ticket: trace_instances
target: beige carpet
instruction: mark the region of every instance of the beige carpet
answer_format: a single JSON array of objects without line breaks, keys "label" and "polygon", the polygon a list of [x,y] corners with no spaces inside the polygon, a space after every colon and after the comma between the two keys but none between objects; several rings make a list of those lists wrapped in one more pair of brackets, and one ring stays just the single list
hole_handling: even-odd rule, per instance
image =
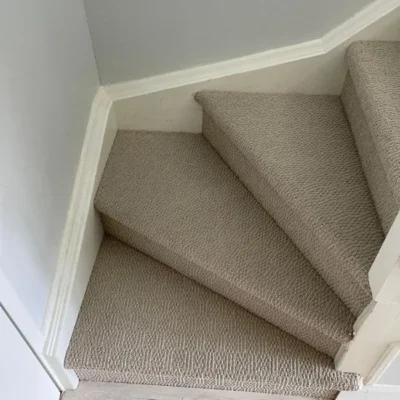
[{"label": "beige carpet", "polygon": [[389,230],[400,208],[400,80],[400,42],[358,42],[351,45],[348,51],[348,60],[350,72],[347,78],[342,97],[353,131],[368,182],[378,210],[385,233]]},{"label": "beige carpet", "polygon": [[371,299],[368,277],[368,272],[383,240],[382,229],[364,175],[347,119],[338,96],[285,95],[275,94],[216,92],[198,92],[195,99],[203,106],[205,115],[203,133],[268,212],[285,231],[325,280],[355,315],[359,315]]},{"label": "beige carpet", "polygon": [[[250,392],[195,388],[176,387],[168,386],[143,385],[123,383],[95,382],[81,381],[76,390],[69,390],[63,393],[62,400],[319,400],[322,398],[275,394],[271,394]],[[334,398],[336,391],[332,391],[330,397],[326,391],[324,398]]]},{"label": "beige carpet", "polygon": [[201,135],[176,133],[136,132],[122,131],[117,134],[95,201],[95,206],[101,214],[105,230],[110,234],[204,285],[320,350],[332,356],[336,353],[341,343],[346,343],[351,339],[354,317],[312,267],[292,242],[268,215],[235,176],[229,168]]},{"label": "beige carpet", "polygon": [[[341,96],[218,92],[199,92],[195,98],[203,108],[203,134],[118,131],[95,200],[106,231],[67,354],[66,367],[74,369],[81,380],[219,390],[333,399],[338,391],[357,391],[363,382],[360,376],[335,371],[332,359],[341,345],[351,341],[355,318],[371,300],[368,271],[400,206],[400,44],[391,42],[362,42],[351,45],[348,53],[349,71]],[[95,384],[90,394],[110,395],[112,388]],[[124,393],[128,386],[118,386]]]},{"label": "beige carpet", "polygon": [[298,395],[332,398],[336,391],[358,389],[361,381],[357,375],[335,371],[330,358],[246,311],[242,308],[145,255],[110,237],[105,237],[100,249],[66,359],[66,367],[74,369],[81,380],[179,386]]}]

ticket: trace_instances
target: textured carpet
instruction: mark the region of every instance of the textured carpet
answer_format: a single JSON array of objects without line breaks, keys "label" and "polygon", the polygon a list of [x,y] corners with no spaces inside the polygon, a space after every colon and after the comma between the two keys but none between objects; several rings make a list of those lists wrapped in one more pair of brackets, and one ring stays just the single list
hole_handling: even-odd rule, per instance
[{"label": "textured carpet", "polygon": [[268,212],[286,232],[325,280],[355,315],[359,315],[371,299],[368,277],[368,272],[383,240],[383,234],[347,119],[338,96],[285,95],[273,94],[218,92],[198,92],[195,97],[205,111],[203,133]]},{"label": "textured carpet", "polygon": [[[322,398],[300,396],[268,394],[253,392],[231,391],[212,389],[179,387],[171,386],[146,385],[123,383],[81,381],[75,390],[68,390],[63,393],[62,400],[319,400]],[[330,396],[328,391],[324,391],[324,399],[334,399],[338,392],[333,390]]]},{"label": "textured carpet", "polygon": [[81,380],[121,382],[249,391],[332,398],[336,391],[359,389],[361,381],[357,375],[335,371],[330,358],[246,311],[242,308],[147,256],[116,240],[106,236],[101,246],[66,358],[66,367],[74,369]]},{"label": "textured carpet", "polygon": [[353,316],[286,235],[268,215],[250,193],[202,136],[182,133],[161,133],[120,131],[117,135],[103,175],[95,201],[95,206],[100,213],[106,232],[171,267],[242,306],[321,351],[333,356],[341,344],[349,341],[352,336]]},{"label": "textured carpet", "polygon": [[358,42],[351,45],[348,51],[348,60],[350,73],[347,78],[342,97],[354,134],[364,169],[385,233],[389,230],[400,208],[400,42]]}]

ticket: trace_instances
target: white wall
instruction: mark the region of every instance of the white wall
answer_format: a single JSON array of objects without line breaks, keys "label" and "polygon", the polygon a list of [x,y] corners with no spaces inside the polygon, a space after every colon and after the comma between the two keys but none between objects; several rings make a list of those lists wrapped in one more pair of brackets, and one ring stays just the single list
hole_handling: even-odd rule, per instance
[{"label": "white wall", "polygon": [[0,18],[0,246],[0,266],[39,328],[42,323],[48,294],[57,262],[60,243],[92,100],[99,85],[95,61],[82,0],[11,0],[2,2]]},{"label": "white wall", "polygon": [[107,84],[141,78],[190,67],[228,59],[317,38],[350,17],[373,0],[304,0],[298,1],[288,0],[109,0],[84,0],[102,84]]}]

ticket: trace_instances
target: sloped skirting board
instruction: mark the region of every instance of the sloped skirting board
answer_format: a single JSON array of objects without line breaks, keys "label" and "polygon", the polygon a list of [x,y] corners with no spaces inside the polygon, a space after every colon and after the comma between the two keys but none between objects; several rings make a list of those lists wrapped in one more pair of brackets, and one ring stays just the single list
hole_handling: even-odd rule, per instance
[{"label": "sloped skirting board", "polygon": [[48,301],[42,332],[44,339],[42,355],[61,390],[72,389],[77,386],[78,380],[74,372],[63,368],[64,359],[103,234],[101,222],[93,207],[93,199],[118,127],[122,129],[136,129],[196,132],[201,132],[201,110],[193,100],[193,93],[202,89],[315,93],[339,93],[345,74],[344,52],[349,42],[362,39],[400,40],[400,0],[377,0],[343,24],[317,40],[224,62],[171,73],[146,79],[99,88],[93,102],[61,246],[60,256]]},{"label": "sloped skirting board", "polygon": [[358,40],[400,40],[400,0],[376,0],[354,16],[322,37],[318,39],[226,61],[169,73],[144,79],[104,86],[115,105],[118,127],[122,129],[177,131],[197,133],[201,131],[201,109],[193,99],[193,93],[203,89],[260,92],[292,92],[312,94],[338,94],[342,87],[346,71],[345,52],[350,42]]},{"label": "sloped skirting board", "polygon": [[103,235],[103,229],[100,219],[93,206],[93,199],[95,194],[117,130],[115,114],[112,101],[101,86],[93,101],[81,154],[66,223],[63,235],[59,259],[47,304],[42,331],[45,338],[42,355],[51,369],[51,373],[60,382],[61,390],[72,389],[78,385],[78,379],[75,373],[64,368],[64,360],[67,348],[73,331],[88,282]]}]

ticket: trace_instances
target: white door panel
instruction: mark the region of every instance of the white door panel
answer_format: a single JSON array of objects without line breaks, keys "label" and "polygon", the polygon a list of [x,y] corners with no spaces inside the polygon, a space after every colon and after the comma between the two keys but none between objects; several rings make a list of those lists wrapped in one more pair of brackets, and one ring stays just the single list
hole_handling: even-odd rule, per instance
[{"label": "white door panel", "polygon": [[0,398],[10,400],[59,400],[60,394],[57,388],[33,353],[8,317],[4,310],[0,306]]}]

